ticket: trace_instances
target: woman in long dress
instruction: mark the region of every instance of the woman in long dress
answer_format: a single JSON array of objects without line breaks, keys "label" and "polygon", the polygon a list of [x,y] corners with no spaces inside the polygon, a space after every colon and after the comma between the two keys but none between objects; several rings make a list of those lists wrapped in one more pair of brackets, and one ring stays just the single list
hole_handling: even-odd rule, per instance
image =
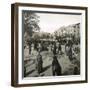
[{"label": "woman in long dress", "polygon": [[39,75],[42,71],[43,69],[42,63],[43,65],[42,57],[39,51],[36,61],[36,68],[38,72]]},{"label": "woman in long dress", "polygon": [[53,76],[58,76],[62,75],[62,69],[58,61],[56,56],[53,57],[52,66],[52,70]]}]

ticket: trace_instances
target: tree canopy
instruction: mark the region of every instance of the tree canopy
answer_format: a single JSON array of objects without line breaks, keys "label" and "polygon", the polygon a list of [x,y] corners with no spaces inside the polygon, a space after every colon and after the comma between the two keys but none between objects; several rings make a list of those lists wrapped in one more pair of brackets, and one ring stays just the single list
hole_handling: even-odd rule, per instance
[{"label": "tree canopy", "polygon": [[31,37],[32,35],[32,33],[36,31],[39,31],[40,29],[39,24],[38,26],[39,20],[40,17],[35,13],[30,11],[25,11],[23,12],[24,26],[24,32],[27,32]]}]

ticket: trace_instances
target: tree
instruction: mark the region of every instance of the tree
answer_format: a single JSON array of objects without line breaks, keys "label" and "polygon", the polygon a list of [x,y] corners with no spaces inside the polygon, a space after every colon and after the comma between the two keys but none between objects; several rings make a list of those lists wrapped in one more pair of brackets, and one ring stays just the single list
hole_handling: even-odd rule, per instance
[{"label": "tree", "polygon": [[[38,26],[39,20],[40,17],[35,13],[30,11],[23,11],[22,15],[23,19],[23,24],[24,28],[23,26],[24,30],[24,42],[30,45],[31,45],[32,41],[32,37],[35,31],[39,31],[40,29],[39,24]],[[26,35],[25,36],[25,34],[26,34]]]},{"label": "tree", "polygon": [[33,33],[33,32],[41,30],[40,29],[40,28],[38,24],[39,22],[39,17],[36,13],[28,11],[23,11],[23,15],[24,27],[24,33],[27,32],[31,37]]}]

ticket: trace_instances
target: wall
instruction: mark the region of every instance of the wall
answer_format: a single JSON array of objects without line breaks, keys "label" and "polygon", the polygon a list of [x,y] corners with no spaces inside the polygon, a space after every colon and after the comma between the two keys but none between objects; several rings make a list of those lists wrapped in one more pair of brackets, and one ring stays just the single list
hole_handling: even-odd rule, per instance
[{"label": "wall", "polygon": [[[85,6],[89,6],[89,2],[88,1],[90,0],[1,0],[0,3],[0,90],[17,90],[15,89],[21,90],[25,90],[23,89],[28,90],[30,89],[35,90],[37,89],[42,90],[47,90],[51,89],[53,90],[57,89],[58,90],[62,89],[63,90],[63,89],[66,90],[82,90],[86,89],[84,90],[89,90],[90,86],[90,78],[89,79],[89,83],[83,84],[79,84],[63,85],[47,86],[32,87],[30,88],[31,87],[18,88],[14,88],[10,86],[11,70],[11,56],[10,58],[11,54],[11,20],[10,22],[11,18],[11,6],[10,8],[11,3],[17,2],[21,2],[36,3],[50,4],[67,5]],[[90,77],[90,72],[90,70],[88,73]],[[88,33],[90,33],[89,29],[88,28]],[[88,61],[90,59],[90,55],[89,57]],[[89,44],[88,46],[89,46],[90,46],[90,41]],[[87,67],[90,68],[90,65]],[[89,37],[87,38],[90,38],[90,34]],[[88,62],[89,64],[90,62],[90,61]],[[90,47],[88,47],[89,49]]]}]

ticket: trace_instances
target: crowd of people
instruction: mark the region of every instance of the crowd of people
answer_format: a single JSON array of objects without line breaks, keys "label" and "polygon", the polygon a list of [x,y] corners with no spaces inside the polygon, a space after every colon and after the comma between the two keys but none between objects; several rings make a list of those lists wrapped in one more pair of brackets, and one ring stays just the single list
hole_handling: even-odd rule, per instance
[{"label": "crowd of people", "polygon": [[[73,61],[73,58],[75,58],[75,53],[76,55],[78,51],[79,53],[79,47],[77,48],[73,47],[75,46],[72,42],[71,40],[68,41],[66,41],[68,42],[64,44],[65,51],[62,50],[62,44],[61,43],[57,41],[52,43],[53,42],[49,43],[51,42],[47,43],[43,42],[44,43],[32,43],[30,46],[29,51],[32,56],[34,52],[34,50],[36,50],[38,54],[37,53],[37,57],[35,61],[35,65],[36,67],[35,68],[40,76],[40,73],[44,72],[43,71],[43,61],[41,53],[44,51],[52,52],[53,54],[52,58],[53,56],[52,64],[52,75],[54,76],[58,76],[62,75],[62,68],[59,62],[58,61],[57,55],[59,55],[66,54],[71,62]],[[78,66],[75,65],[75,66],[73,74],[78,74],[79,71]]]}]

